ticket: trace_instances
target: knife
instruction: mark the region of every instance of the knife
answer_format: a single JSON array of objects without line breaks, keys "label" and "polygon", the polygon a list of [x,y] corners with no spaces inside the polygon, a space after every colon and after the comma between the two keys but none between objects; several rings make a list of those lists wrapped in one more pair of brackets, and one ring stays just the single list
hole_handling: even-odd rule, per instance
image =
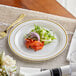
[{"label": "knife", "polygon": [[[54,69],[26,68],[26,67],[20,67],[19,76],[66,76],[66,75],[70,75],[70,65],[63,66],[59,68],[54,68]],[[33,71],[32,70],[33,70]],[[31,71],[32,71],[32,72]]]},{"label": "knife", "polygon": [[70,45],[69,50],[67,57],[67,60],[70,61],[71,55],[72,53],[76,51],[76,28],[75,31],[73,35],[72,40]]}]

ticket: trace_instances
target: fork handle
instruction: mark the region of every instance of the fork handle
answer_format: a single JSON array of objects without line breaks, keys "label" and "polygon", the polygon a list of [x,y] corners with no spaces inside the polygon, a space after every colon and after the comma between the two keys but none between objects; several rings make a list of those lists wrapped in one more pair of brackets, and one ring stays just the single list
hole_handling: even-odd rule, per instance
[{"label": "fork handle", "polygon": [[9,26],[6,30],[7,31],[13,26],[22,20],[25,16],[24,14],[21,14],[18,19]]}]

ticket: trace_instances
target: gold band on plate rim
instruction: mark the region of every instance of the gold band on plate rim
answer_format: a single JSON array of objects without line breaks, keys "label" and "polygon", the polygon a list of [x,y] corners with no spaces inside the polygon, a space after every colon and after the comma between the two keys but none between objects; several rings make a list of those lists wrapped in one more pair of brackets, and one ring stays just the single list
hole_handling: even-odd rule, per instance
[{"label": "gold band on plate rim", "polygon": [[[9,35],[8,39],[8,43],[12,51],[17,55],[22,58],[34,61],[42,61],[46,60],[51,59],[59,55],[60,53],[61,55],[61,51],[62,53],[65,48],[66,48],[68,41],[68,37],[66,32],[64,28],[59,24],[53,21],[52,21],[45,19],[34,19],[30,20],[24,21],[15,26],[10,32]],[[19,53],[14,50],[10,42],[10,38],[11,34],[16,27],[25,22],[32,21],[33,20],[46,20],[51,22],[59,26],[65,33],[66,37],[66,41],[65,45],[62,49],[62,50],[58,52],[58,53],[53,56],[47,58],[37,59],[28,58],[19,54]]]}]

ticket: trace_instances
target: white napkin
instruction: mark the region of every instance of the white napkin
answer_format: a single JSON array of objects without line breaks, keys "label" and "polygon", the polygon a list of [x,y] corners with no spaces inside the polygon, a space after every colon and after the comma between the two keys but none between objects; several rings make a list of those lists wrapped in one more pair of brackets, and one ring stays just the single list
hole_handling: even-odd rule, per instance
[{"label": "white napkin", "polygon": [[71,76],[76,76],[76,63],[71,63],[70,66],[70,70],[71,68],[70,73],[71,71]]},{"label": "white napkin", "polygon": [[70,61],[71,54],[75,52],[76,50],[76,29],[74,33],[74,34],[72,38],[72,39],[69,50],[67,57],[67,60]]},{"label": "white napkin", "polygon": [[20,69],[19,76],[51,76],[50,73],[50,71],[49,70],[43,71],[39,71],[42,69],[38,68],[32,68],[20,67]]}]

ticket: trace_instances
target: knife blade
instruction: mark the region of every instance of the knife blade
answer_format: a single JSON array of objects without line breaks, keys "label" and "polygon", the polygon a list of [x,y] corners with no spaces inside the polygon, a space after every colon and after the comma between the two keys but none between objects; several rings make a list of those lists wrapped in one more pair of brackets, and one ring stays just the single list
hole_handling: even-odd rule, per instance
[{"label": "knife blade", "polygon": [[70,61],[71,55],[72,53],[76,51],[76,28],[72,38],[71,43],[69,49],[69,51],[67,55],[67,60]]}]

